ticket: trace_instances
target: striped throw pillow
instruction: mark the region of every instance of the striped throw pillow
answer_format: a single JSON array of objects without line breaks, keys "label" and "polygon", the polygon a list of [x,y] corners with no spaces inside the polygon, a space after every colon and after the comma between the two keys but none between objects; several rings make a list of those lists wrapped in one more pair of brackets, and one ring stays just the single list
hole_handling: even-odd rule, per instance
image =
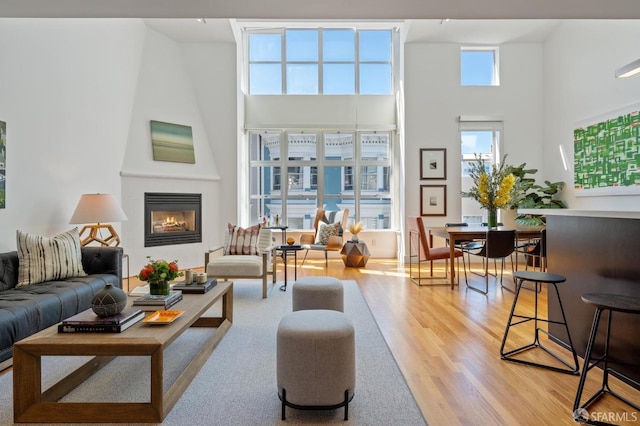
[{"label": "striped throw pillow", "polygon": [[86,276],[82,265],[81,248],[78,229],[74,229],[50,238],[24,232],[17,230],[17,249],[19,261],[18,280],[17,287],[55,280]]},{"label": "striped throw pillow", "polygon": [[260,226],[256,225],[246,228],[247,229],[228,223],[229,237],[229,242],[226,251],[226,255],[257,255],[258,253],[257,247],[258,237],[260,230]]}]

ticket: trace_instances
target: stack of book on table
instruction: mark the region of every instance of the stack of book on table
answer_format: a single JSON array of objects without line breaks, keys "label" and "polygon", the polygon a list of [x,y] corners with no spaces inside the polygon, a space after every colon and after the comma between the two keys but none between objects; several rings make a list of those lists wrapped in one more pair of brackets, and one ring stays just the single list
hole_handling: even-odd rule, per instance
[{"label": "stack of book on table", "polygon": [[120,313],[110,317],[100,317],[94,313],[91,309],[86,310],[64,320],[58,327],[58,333],[119,333],[125,330],[144,318],[144,311],[138,308],[132,307],[127,307]]},{"label": "stack of book on table", "polygon": [[212,278],[203,283],[197,283],[185,284],[184,281],[176,283],[172,288],[175,290],[179,290],[183,293],[188,294],[203,294],[207,292],[217,285],[217,279]]},{"label": "stack of book on table", "polygon": [[161,297],[156,296],[152,297],[148,294],[137,298],[133,301],[133,306],[145,311],[166,310],[183,299],[182,291],[176,290],[171,290],[169,295]]}]

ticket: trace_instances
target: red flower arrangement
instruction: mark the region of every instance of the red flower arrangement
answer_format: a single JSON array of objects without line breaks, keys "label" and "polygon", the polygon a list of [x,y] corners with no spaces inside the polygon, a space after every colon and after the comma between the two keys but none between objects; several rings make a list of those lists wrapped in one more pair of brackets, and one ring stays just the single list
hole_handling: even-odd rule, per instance
[{"label": "red flower arrangement", "polygon": [[142,281],[156,282],[167,281],[171,281],[179,277],[184,275],[183,272],[179,272],[178,264],[177,260],[170,262],[163,260],[153,260],[148,256],[148,263],[140,271],[137,277]]}]

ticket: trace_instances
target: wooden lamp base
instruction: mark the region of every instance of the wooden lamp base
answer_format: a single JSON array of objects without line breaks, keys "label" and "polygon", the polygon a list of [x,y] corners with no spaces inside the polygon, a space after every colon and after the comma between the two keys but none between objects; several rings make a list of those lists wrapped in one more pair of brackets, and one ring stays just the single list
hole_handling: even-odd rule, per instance
[{"label": "wooden lamp base", "polygon": [[[120,239],[114,228],[109,224],[98,224],[92,225],[85,225],[80,232],[81,244],[84,247],[95,241],[106,247],[111,246],[118,247],[120,243]],[[103,229],[109,233],[104,239],[100,234],[98,233]],[[83,238],[84,231],[89,231],[89,235]]]}]

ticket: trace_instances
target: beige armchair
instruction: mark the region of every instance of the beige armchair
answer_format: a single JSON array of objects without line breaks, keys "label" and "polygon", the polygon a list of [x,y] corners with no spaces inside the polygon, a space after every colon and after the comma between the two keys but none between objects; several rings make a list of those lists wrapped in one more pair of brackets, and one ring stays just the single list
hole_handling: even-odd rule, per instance
[{"label": "beige armchair", "polygon": [[[225,281],[231,278],[236,279],[262,278],[262,297],[267,298],[267,277],[270,272],[273,277],[273,283],[276,283],[275,264],[273,258],[272,231],[268,229],[260,228],[256,245],[258,255],[248,254],[225,254],[231,237],[229,232],[226,232],[225,244],[221,246],[210,249],[205,254],[205,265],[207,276],[213,278],[223,278]],[[268,269],[271,264],[271,270]]]},{"label": "beige armchair", "polygon": [[[306,259],[309,250],[313,250],[324,251],[325,257],[325,266],[328,266],[328,251],[340,251],[343,246],[343,234],[348,219],[349,209],[345,209],[341,211],[332,212],[322,209],[318,209],[314,221],[314,235],[305,234],[301,235],[300,240],[302,247],[306,250],[302,265]],[[327,227],[327,232],[322,231]],[[327,236],[328,234],[328,238],[323,238]]]}]

